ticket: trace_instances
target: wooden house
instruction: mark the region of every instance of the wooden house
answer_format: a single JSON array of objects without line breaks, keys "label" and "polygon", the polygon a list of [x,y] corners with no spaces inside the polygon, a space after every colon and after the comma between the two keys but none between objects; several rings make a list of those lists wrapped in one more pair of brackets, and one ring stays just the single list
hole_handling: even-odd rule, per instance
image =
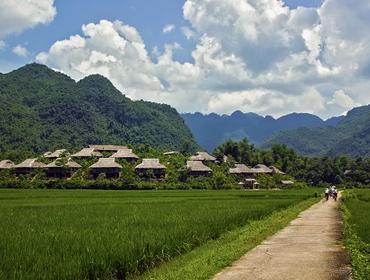
[{"label": "wooden house", "polygon": [[119,178],[121,171],[122,167],[120,164],[116,163],[114,158],[99,158],[98,162],[97,162],[89,167],[90,171],[90,175],[91,174],[93,178],[97,178],[101,173],[105,174],[106,178]]},{"label": "wooden house", "polygon": [[60,159],[58,159],[53,162],[47,165],[46,166],[46,173],[48,178],[70,178],[76,172],[81,168],[81,165],[71,160],[69,160],[65,163]]},{"label": "wooden house", "polygon": [[14,162],[13,162],[9,160],[4,160],[0,161],[0,171],[3,170],[8,170],[14,168],[15,165]]},{"label": "wooden house", "polygon": [[206,152],[197,152],[196,154],[190,157],[190,160],[193,161],[211,162],[216,162],[216,158]]},{"label": "wooden house", "polygon": [[46,166],[45,164],[37,161],[37,158],[32,158],[34,159],[27,159],[21,163],[17,165],[14,166],[15,172],[18,175],[23,175],[28,174],[36,170],[44,169]]},{"label": "wooden house", "polygon": [[123,159],[129,162],[134,162],[138,160],[139,158],[136,154],[132,152],[132,149],[121,149],[123,150],[119,150],[110,157],[111,158],[119,159]]},{"label": "wooden house", "polygon": [[238,185],[243,189],[257,189],[259,188],[259,184],[256,179],[251,178],[247,178],[240,182],[239,183]]},{"label": "wooden house", "polygon": [[294,181],[290,180],[283,180],[282,179],[281,184],[283,188],[288,188],[294,186]]},{"label": "wooden house", "polygon": [[189,171],[189,175],[192,176],[210,176],[212,173],[212,169],[205,165],[204,165],[202,161],[187,161],[187,168]]},{"label": "wooden house", "polygon": [[89,149],[90,148],[94,149],[94,151],[99,152],[116,152],[120,150],[125,150],[129,148],[127,146],[113,145],[89,145]]},{"label": "wooden house", "polygon": [[160,164],[159,159],[143,159],[142,163],[141,163],[135,167],[135,170],[138,175],[143,177],[147,177],[152,174],[156,179],[164,178],[166,173],[166,166]]},{"label": "wooden house", "polygon": [[76,153],[71,155],[71,157],[81,159],[86,159],[96,157],[102,157],[102,155],[101,153],[94,150],[94,148],[83,148],[82,150]]},{"label": "wooden house", "polygon": [[250,168],[244,164],[235,164],[235,167],[229,169],[229,174],[234,175],[236,175],[242,177],[249,177],[251,174],[251,168]]},{"label": "wooden house", "polygon": [[55,160],[62,157],[62,155],[66,153],[68,151],[65,149],[61,149],[57,150],[53,152],[48,152],[44,154],[44,157],[48,159],[55,159]]}]

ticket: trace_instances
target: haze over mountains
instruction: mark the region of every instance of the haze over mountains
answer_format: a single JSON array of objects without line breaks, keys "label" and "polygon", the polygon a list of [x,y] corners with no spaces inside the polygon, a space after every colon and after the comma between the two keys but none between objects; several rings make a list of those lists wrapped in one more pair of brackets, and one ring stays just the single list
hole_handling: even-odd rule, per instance
[{"label": "haze over mountains", "polygon": [[237,111],[230,115],[220,115],[212,113],[208,115],[204,115],[200,113],[188,114],[181,114],[186,123],[191,129],[196,140],[201,146],[210,151],[211,151],[220,144],[229,139],[238,140],[246,137],[251,142],[259,146],[269,139],[275,132],[290,130],[303,127],[316,128],[334,126],[344,118],[343,116],[339,117],[335,117],[325,121],[315,115],[303,113],[293,113],[276,119],[270,116],[264,117],[254,113],[244,113]]}]

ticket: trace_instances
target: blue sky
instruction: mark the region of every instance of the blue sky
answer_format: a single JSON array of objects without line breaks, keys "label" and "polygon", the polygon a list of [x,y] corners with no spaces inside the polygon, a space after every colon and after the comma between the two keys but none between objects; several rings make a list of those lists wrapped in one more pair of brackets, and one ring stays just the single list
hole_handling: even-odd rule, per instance
[{"label": "blue sky", "polygon": [[[370,103],[369,87],[370,49],[370,2],[362,0],[288,0],[284,2],[277,0],[120,0],[9,0],[0,2],[0,72],[7,72],[34,61],[45,64],[78,80],[88,75],[98,73],[109,78],[118,89],[132,99],[140,99],[169,104],[181,112],[228,113],[238,110],[277,117],[292,112],[304,112],[316,114],[324,118],[344,114],[353,107]],[[167,32],[163,32],[166,25],[174,25]]]},{"label": "blue sky", "polygon": [[[51,23],[44,25],[40,25],[19,34],[12,34],[6,38],[6,49],[0,52],[0,72],[7,72],[33,61],[36,54],[42,51],[46,51],[55,41],[67,38],[73,34],[81,34],[81,26],[87,23],[96,22],[102,19],[107,19],[112,21],[119,20],[134,27],[139,31],[145,42],[150,53],[156,45],[161,51],[166,43],[178,42],[183,48],[175,52],[175,59],[182,62],[187,61],[192,61],[191,53],[195,46],[195,42],[187,40],[179,28],[183,26],[188,26],[191,24],[184,19],[182,10],[185,0],[158,0],[154,1],[142,0],[107,0],[103,1],[99,0],[56,0],[55,5],[57,9],[57,14],[55,18]],[[323,0],[286,0],[285,4],[293,8],[300,6],[311,7],[316,7],[320,6]],[[30,54],[27,58],[17,56],[12,52],[12,48],[19,44],[27,48]],[[166,24],[172,24],[176,26],[174,32],[164,34],[162,31]]]}]

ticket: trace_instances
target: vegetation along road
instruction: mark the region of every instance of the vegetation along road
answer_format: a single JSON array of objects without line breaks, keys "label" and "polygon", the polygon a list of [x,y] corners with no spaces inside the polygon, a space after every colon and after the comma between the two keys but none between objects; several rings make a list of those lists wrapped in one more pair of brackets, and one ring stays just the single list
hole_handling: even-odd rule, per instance
[{"label": "vegetation along road", "polygon": [[307,210],[303,212],[286,228],[265,241],[240,259],[230,267],[225,269],[213,279],[218,280],[267,279],[271,280],[306,279],[324,280],[331,279],[351,279],[351,273],[346,253],[341,239],[342,233],[342,223],[338,203],[333,200],[325,201],[323,200]]}]

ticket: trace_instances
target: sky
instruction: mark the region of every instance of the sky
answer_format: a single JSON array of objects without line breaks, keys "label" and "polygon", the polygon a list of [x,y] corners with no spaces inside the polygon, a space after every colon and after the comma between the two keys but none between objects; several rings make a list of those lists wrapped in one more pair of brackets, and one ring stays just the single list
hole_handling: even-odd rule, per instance
[{"label": "sky", "polygon": [[115,86],[127,96],[136,100],[141,99],[170,104],[181,112],[195,112],[229,114],[236,110],[278,117],[291,112],[303,112],[312,113],[324,118],[343,114],[354,107],[370,103],[370,1],[362,0],[171,0],[146,1],[141,0],[0,0],[0,72],[5,73],[32,62],[45,64],[78,80],[88,75],[98,73],[110,79]]}]

